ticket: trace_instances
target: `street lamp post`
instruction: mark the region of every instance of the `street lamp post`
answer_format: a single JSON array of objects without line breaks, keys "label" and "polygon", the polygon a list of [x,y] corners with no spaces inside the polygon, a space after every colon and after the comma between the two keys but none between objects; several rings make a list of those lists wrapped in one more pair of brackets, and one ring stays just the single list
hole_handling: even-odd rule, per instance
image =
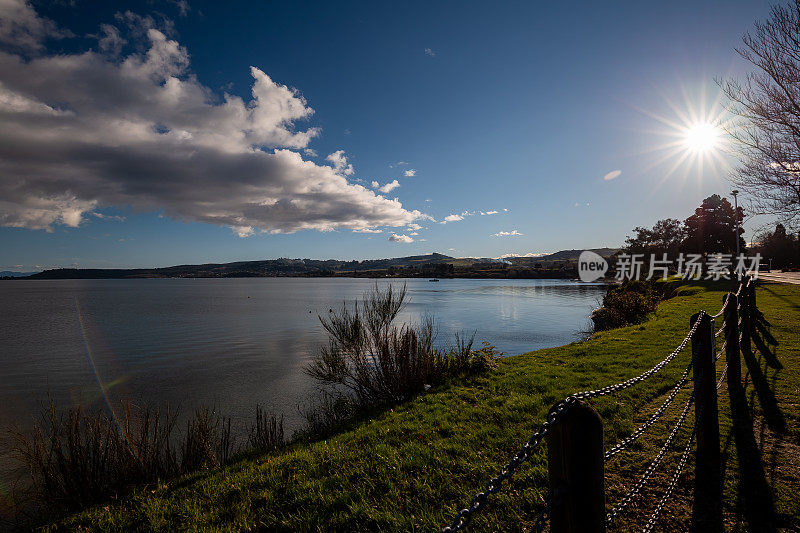
[{"label": "street lamp post", "polygon": [[735,210],[735,220],[736,232],[735,236],[736,250],[736,254],[737,262],[740,254],[740,233],[738,213],[738,198],[739,190],[734,190],[730,193],[734,196]]}]

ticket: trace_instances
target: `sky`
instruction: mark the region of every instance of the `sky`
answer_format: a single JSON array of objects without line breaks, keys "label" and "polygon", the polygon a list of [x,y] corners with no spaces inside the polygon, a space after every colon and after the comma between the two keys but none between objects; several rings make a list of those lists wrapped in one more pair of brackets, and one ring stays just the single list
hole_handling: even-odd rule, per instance
[{"label": "sky", "polygon": [[[60,267],[146,267],[277,258],[361,259],[439,253],[456,256],[495,257],[621,245],[634,226],[649,226],[666,217],[685,219],[709,194],[729,195],[736,160],[721,136],[709,152],[697,153],[686,147],[684,129],[694,123],[727,121],[717,80],[744,77],[752,68],[734,52],[744,33],[769,14],[769,2],[366,2],[217,2],[151,0],[140,2],[35,2],[0,0],[0,270],[28,271]],[[749,241],[757,220],[745,224]]]}]

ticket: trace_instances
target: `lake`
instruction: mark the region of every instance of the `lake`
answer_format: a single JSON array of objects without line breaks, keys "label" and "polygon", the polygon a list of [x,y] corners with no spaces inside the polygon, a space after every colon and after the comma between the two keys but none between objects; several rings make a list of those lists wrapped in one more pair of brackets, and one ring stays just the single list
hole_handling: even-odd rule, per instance
[{"label": "lake", "polygon": [[[48,280],[16,280],[0,282],[0,396],[4,405],[0,412],[0,426],[26,426],[48,395],[62,406],[79,404],[95,408],[124,399],[180,407],[184,413],[199,404],[215,405],[225,414],[242,423],[252,417],[256,403],[285,416],[289,430],[301,421],[298,408],[315,389],[302,369],[327,339],[317,317],[356,299],[373,286],[375,280],[343,278],[242,278],[232,279]],[[510,355],[576,341],[590,327],[589,314],[606,290],[602,285],[584,284],[568,280],[500,280],[444,279],[435,284],[425,279],[391,280],[394,285],[408,284],[408,303],[400,318],[405,321],[417,321],[426,313],[434,317],[438,326],[438,344],[451,344],[455,332],[476,333],[476,347],[485,339]]]}]

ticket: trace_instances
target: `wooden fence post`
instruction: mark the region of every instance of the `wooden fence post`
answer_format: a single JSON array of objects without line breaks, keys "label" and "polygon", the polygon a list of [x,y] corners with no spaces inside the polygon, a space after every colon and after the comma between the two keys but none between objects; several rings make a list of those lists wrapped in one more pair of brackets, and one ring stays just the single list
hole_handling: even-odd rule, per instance
[{"label": "wooden fence post", "polygon": [[727,295],[727,302],[725,314],[725,320],[726,328],[724,333],[726,341],[727,380],[729,390],[733,390],[734,387],[740,387],[741,383],[741,362],[739,342],[739,321],[738,306],[739,298],[732,292]]},{"label": "wooden fence post", "polygon": [[602,419],[595,409],[588,403],[578,400],[567,411],[559,423],[551,427],[547,437],[548,451],[548,468],[550,489],[552,494],[561,493],[560,504],[554,505],[550,521],[550,531],[554,533],[605,532],[604,456],[603,445]]},{"label": "wooden fence post", "polygon": [[697,441],[693,517],[693,530],[707,532],[722,531],[721,496],[721,468],[715,362],[712,321],[709,315],[697,313],[691,317],[690,326],[697,320],[701,321],[692,339],[693,374],[695,401],[695,424]]}]

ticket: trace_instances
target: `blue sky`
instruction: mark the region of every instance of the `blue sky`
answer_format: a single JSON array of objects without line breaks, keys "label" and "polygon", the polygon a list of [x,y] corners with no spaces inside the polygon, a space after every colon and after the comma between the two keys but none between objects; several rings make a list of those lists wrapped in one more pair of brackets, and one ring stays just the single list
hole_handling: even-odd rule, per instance
[{"label": "blue sky", "polygon": [[[767,2],[406,2],[183,3],[156,1],[112,5],[78,0],[71,5],[23,4],[17,11],[0,13],[0,74],[6,106],[28,118],[5,118],[0,144],[0,271],[58,267],[134,267],[286,257],[371,258],[438,252],[454,255],[489,257],[621,244],[632,228],[667,217],[686,218],[706,195],[731,191],[726,178],[734,161],[674,166],[682,154],[656,148],[674,140],[681,114],[709,115],[719,92],[714,79],[743,76],[750,68],[734,53],[743,33],[768,14]],[[205,105],[165,107],[163,122],[147,105],[154,93],[163,94],[169,77],[182,80],[185,98],[205,98]],[[213,142],[225,93],[241,99],[237,117],[252,107],[254,82],[264,90],[261,118],[226,118]],[[155,69],[146,54],[156,49],[172,55]],[[140,87],[112,77],[152,76]],[[178,152],[203,179],[177,165]],[[36,114],[50,114],[39,129],[31,125]],[[17,146],[12,129],[26,127]],[[57,80],[87,80],[57,88]],[[243,138],[228,145],[232,130]],[[259,82],[251,67],[268,76]],[[399,187],[376,190],[397,180]]]}]

